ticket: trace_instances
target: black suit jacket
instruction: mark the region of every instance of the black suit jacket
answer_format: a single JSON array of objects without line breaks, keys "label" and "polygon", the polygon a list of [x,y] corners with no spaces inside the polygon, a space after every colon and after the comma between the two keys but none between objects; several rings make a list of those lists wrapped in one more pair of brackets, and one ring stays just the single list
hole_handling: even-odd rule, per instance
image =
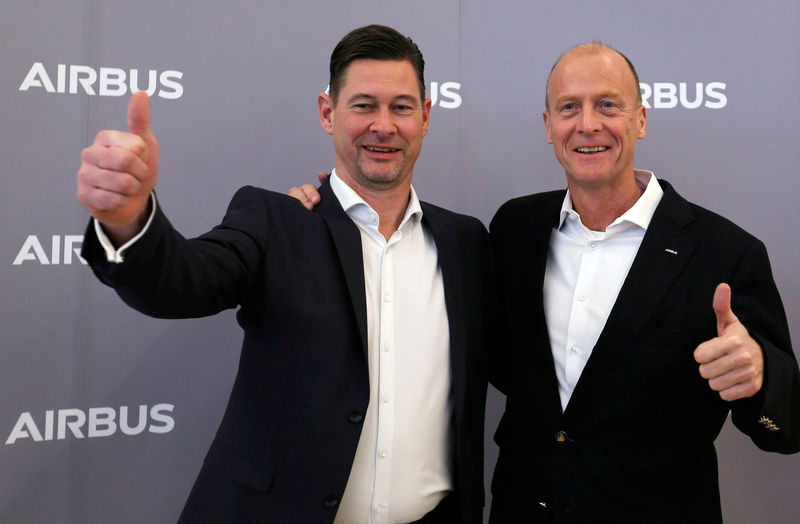
[{"label": "black suit jacket", "polygon": [[[167,318],[197,317],[240,306],[236,317],[244,332],[239,368],[225,415],[181,517],[182,522],[230,522],[313,523],[332,522],[349,475],[369,400],[366,307],[360,234],[326,183],[320,188],[322,203],[310,213],[292,198],[247,186],[236,193],[221,224],[197,239],[186,240],[171,227],[159,208],[147,233],[126,253],[124,264],[108,264],[90,225],[82,253],[102,281],[113,287],[126,303],[148,315]],[[486,384],[486,348],[490,340],[486,320],[492,313],[491,255],[485,228],[478,220],[423,203],[423,225],[433,233],[442,272],[449,325],[456,485],[462,523],[481,523],[483,500],[483,427]]]},{"label": "black suit jacket", "polygon": [[[788,453],[800,448],[800,381],[783,308],[772,275],[764,245],[729,221],[682,199],[665,181],[660,181],[665,191],[604,328],[563,414],[544,312],[542,291],[550,234],[557,225],[564,190],[513,199],[497,212],[490,229],[498,272],[504,331],[508,334],[506,386],[507,406],[495,438],[501,450],[493,481],[492,522],[719,522],[721,515],[714,442],[730,410],[735,424],[762,449]],[[712,299],[716,285],[724,281],[732,286],[732,309],[765,352],[765,380],[761,392],[752,398],[729,403],[721,400],[700,375],[692,354],[698,344],[717,335]]]}]

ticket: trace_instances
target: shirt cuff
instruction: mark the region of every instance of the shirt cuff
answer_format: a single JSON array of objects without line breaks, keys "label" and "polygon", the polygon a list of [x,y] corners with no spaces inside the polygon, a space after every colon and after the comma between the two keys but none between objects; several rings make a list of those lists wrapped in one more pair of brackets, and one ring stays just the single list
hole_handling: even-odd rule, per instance
[{"label": "shirt cuff", "polygon": [[117,249],[115,248],[113,244],[105,233],[100,223],[97,219],[93,219],[95,232],[98,239],[106,254],[107,261],[111,263],[122,263],[124,260],[124,251],[134,244],[149,228],[156,211],[156,198],[153,192],[150,196],[151,207],[151,211],[147,221],[143,228],[137,235]]}]

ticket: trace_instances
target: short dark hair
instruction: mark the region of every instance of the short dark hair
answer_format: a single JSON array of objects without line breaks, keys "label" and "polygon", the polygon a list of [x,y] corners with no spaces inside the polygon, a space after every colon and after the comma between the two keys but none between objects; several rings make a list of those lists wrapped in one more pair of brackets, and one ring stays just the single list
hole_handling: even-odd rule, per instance
[{"label": "short dark hair", "polygon": [[403,35],[391,27],[380,25],[369,25],[353,30],[341,39],[332,52],[330,62],[329,94],[336,105],[338,94],[344,82],[347,69],[352,62],[359,59],[392,60],[403,61],[408,60],[414,68],[417,78],[421,100],[425,101],[424,62],[422,54],[418,47],[410,38]]}]

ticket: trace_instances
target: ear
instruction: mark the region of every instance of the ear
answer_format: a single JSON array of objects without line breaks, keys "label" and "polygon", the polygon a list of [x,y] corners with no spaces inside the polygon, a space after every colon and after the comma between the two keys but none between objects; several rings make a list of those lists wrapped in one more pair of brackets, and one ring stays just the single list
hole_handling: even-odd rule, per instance
[{"label": "ear", "polygon": [[322,128],[329,134],[332,134],[333,130],[334,116],[334,105],[330,95],[321,92],[318,97],[319,117]]},{"label": "ear", "polygon": [[425,137],[428,131],[432,102],[430,98],[426,98],[423,104],[423,115],[422,113],[423,125],[422,136]]},{"label": "ear", "polygon": [[547,141],[551,145],[553,142],[551,136],[551,128],[550,124],[551,124],[549,111],[545,110],[542,115],[546,133]]},{"label": "ear", "polygon": [[645,107],[640,105],[639,110],[637,117],[639,128],[637,135],[637,139],[643,139],[646,135],[646,122],[647,112]]}]

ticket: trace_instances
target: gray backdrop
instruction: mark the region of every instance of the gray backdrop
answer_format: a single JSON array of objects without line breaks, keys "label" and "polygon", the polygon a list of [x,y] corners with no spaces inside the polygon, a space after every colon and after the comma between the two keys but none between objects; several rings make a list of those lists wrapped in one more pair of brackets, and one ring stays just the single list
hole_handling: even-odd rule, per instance
[{"label": "gray backdrop", "polygon": [[[428,88],[435,84],[437,97],[425,150],[417,164],[415,186],[424,199],[489,221],[499,204],[514,196],[564,186],[563,173],[545,140],[541,118],[546,74],[557,55],[571,45],[598,37],[624,51],[637,66],[650,109],[647,139],[639,143],[635,164],[671,181],[683,195],[736,221],[766,242],[796,342],[799,338],[800,287],[794,273],[800,265],[796,128],[800,118],[799,3],[795,0],[748,3],[674,1],[669,3],[496,0],[378,2],[353,0],[339,2],[89,1],[2,0],[0,65],[0,463],[0,523],[175,522],[220,419],[234,375],[241,336],[231,311],[203,320],[154,321],[128,309],[110,290],[99,284],[76,256],[87,217],[73,195],[80,151],[101,128],[123,128],[130,85],[153,89],[152,118],[162,149],[159,199],[176,227],[191,236],[214,226],[237,187],[250,183],[282,191],[332,167],[332,142],[319,126],[315,99],[327,82],[327,63],[332,46],[350,29],[372,22],[389,24],[414,37],[426,56]],[[724,513],[728,523],[794,522],[800,458],[762,453],[729,425],[718,440]],[[490,392],[487,422],[488,443],[502,409],[502,396]],[[491,476],[496,450],[487,445],[487,479]]]}]

